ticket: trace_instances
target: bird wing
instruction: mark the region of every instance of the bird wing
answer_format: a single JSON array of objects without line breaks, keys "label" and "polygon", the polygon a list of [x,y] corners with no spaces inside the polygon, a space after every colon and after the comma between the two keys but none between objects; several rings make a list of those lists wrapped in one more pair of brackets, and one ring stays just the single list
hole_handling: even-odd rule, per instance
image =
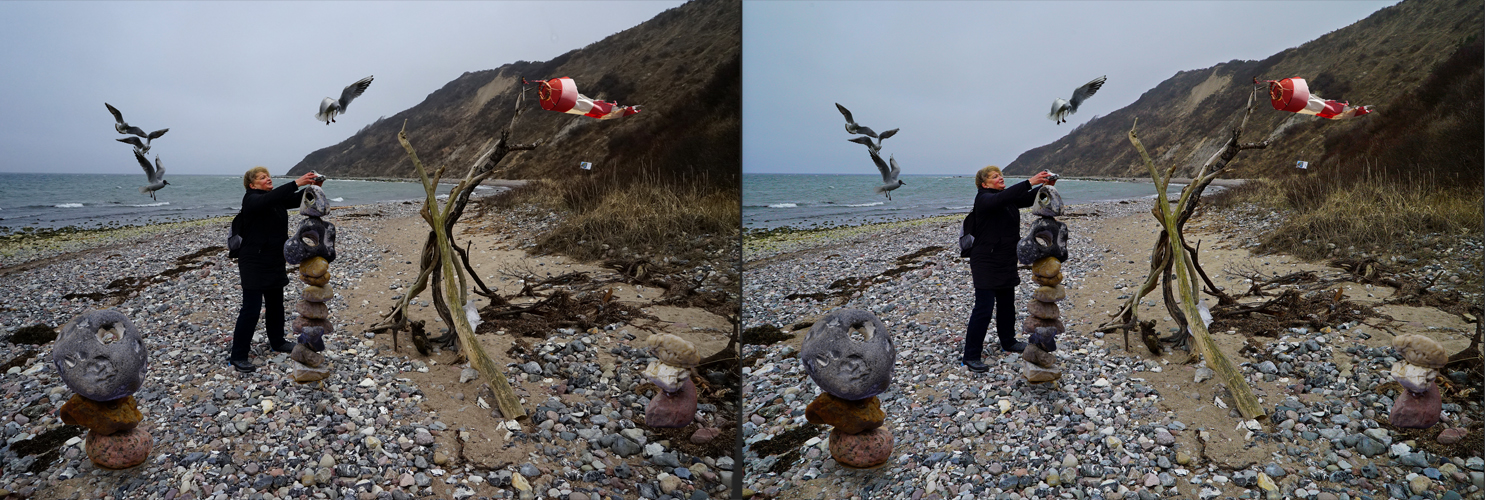
[{"label": "bird wing", "polygon": [[115,118],[117,122],[121,124],[125,123],[122,117],[121,112],[111,105],[105,102],[105,105]]},{"label": "bird wing", "polygon": [[858,125],[853,133],[862,134],[873,138],[877,138],[878,134],[868,127]]},{"label": "bird wing", "polygon": [[870,137],[863,136],[859,136],[852,139],[848,139],[848,142],[851,142],[865,145],[869,147],[875,146],[874,145]]},{"label": "bird wing", "polygon": [[892,129],[887,131],[879,133],[879,139],[884,139],[889,138],[897,133],[900,129]]},{"label": "bird wing", "polygon": [[340,112],[344,113],[350,102],[355,98],[362,95],[371,82],[374,76],[368,76],[344,88],[338,103]]},{"label": "bird wing", "polygon": [[1075,111],[1082,101],[1093,95],[1099,90],[1106,80],[1106,76],[1101,76],[1078,88],[1074,93],[1070,101],[1070,108]]},{"label": "bird wing", "polygon": [[150,183],[156,182],[156,175],[157,175],[155,167],[151,165],[147,158],[137,151],[135,151],[134,155],[144,171]]},{"label": "bird wing", "polygon": [[854,122],[851,114],[848,109],[837,103],[835,105],[848,123]]},{"label": "bird wing", "polygon": [[163,180],[163,177],[165,173],[165,170],[157,153],[155,160],[155,170],[154,175],[151,179],[152,183],[158,183]]},{"label": "bird wing", "polygon": [[884,162],[875,151],[869,151],[870,156],[882,175],[884,182],[890,182],[892,178],[892,174],[891,170],[885,161]]},{"label": "bird wing", "polygon": [[138,137],[131,136],[119,139],[116,139],[117,141],[132,145],[137,148],[143,148],[144,144]]},{"label": "bird wing", "polygon": [[892,179],[898,179],[900,172],[900,168],[895,160],[895,156],[889,156],[889,159],[891,167],[891,175]]},{"label": "bird wing", "polygon": [[158,138],[164,135],[169,129],[168,128],[150,132],[146,137],[151,140]]},{"label": "bird wing", "polygon": [[124,133],[131,134],[146,138],[149,136],[142,129],[136,126],[129,126],[125,129]]}]

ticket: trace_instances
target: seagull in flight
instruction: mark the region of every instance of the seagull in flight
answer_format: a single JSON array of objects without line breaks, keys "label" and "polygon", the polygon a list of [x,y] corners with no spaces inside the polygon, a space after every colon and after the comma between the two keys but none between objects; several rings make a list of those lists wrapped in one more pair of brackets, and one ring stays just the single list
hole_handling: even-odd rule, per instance
[{"label": "seagull in flight", "polygon": [[139,188],[140,194],[147,194],[151,196],[152,200],[156,200],[155,193],[158,190],[169,184],[169,182],[163,179],[165,171],[157,155],[153,167],[149,162],[137,149],[134,153],[137,160],[143,169],[150,184]]},{"label": "seagull in flight", "polygon": [[873,142],[869,136],[859,136],[852,139],[848,139],[848,142],[852,142],[865,145],[868,149],[874,153],[880,152],[882,141],[896,134],[899,129],[892,129],[887,131],[880,133],[877,141]]},{"label": "seagull in flight", "polygon": [[[123,120],[121,113],[118,109],[105,102],[105,105],[112,114],[116,120],[115,128],[118,133],[125,134],[132,134],[141,137],[149,137],[141,128],[130,125]],[[157,133],[164,134],[163,130]]]},{"label": "seagull in flight", "polygon": [[1106,76],[1102,76],[1083,85],[1075,90],[1070,100],[1066,100],[1059,98],[1055,100],[1048,118],[1054,120],[1057,124],[1066,123],[1066,116],[1075,113],[1079,106],[1086,98],[1090,97],[1096,93],[1106,81]]},{"label": "seagull in flight", "polygon": [[145,136],[145,140],[141,141],[138,137],[133,136],[117,139],[117,141],[133,145],[136,150],[143,154],[147,154],[151,148],[150,144],[153,139],[163,136],[170,129],[166,128],[152,132]]},{"label": "seagull in flight", "polygon": [[863,134],[872,138],[877,138],[878,134],[868,127],[862,126],[855,123],[849,110],[837,103],[836,104],[837,108],[844,117],[846,121],[845,128],[848,133],[855,134]]},{"label": "seagull in flight", "polygon": [[343,89],[339,100],[329,97],[324,98],[320,105],[319,112],[314,116],[317,120],[324,121],[328,126],[337,114],[343,114],[351,101],[362,94],[373,80],[374,75],[359,80]]},{"label": "seagull in flight", "polygon": [[906,184],[899,180],[900,169],[894,157],[889,156],[890,166],[880,158],[876,151],[870,151],[870,156],[882,175],[884,184],[875,188],[874,192],[885,194],[890,202],[891,198],[890,192]]}]

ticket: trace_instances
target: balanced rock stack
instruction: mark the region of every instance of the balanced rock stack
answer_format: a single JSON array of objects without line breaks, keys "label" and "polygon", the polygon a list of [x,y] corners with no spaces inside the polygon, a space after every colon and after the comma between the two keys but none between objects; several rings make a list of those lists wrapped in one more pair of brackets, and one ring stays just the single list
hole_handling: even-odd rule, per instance
[{"label": "balanced rock stack", "polygon": [[76,393],[59,410],[64,424],[84,426],[90,430],[85,438],[85,450],[93,464],[106,469],[124,469],[141,464],[148,458],[153,442],[151,435],[137,426],[143,418],[132,395],[141,387],[147,370],[148,352],[137,329],[125,315],[115,310],[91,310],[65,325],[57,339],[53,352],[53,361],[63,382]]},{"label": "balanced rock stack", "polygon": [[1063,204],[1059,193],[1049,183],[1038,190],[1031,214],[1040,216],[1032,223],[1030,233],[1017,244],[1017,255],[1020,263],[1032,266],[1033,280],[1040,285],[1033,293],[1027,307],[1028,315],[1023,323],[1023,332],[1029,337],[1028,345],[1022,354],[1023,374],[1030,383],[1052,382],[1062,377],[1055,356],[1050,353],[1056,349],[1055,338],[1066,330],[1056,303],[1066,297],[1060,264],[1067,259],[1067,226],[1053,218],[1062,214]]},{"label": "balanced rock stack", "polygon": [[699,353],[693,343],[672,334],[657,334],[647,339],[647,343],[654,351],[656,358],[641,373],[662,392],[651,398],[646,408],[645,424],[651,427],[676,428],[687,426],[694,420],[698,405],[698,393],[690,374],[700,361]]},{"label": "balanced rock stack", "polygon": [[1431,338],[1420,335],[1404,335],[1393,338],[1393,346],[1404,358],[1394,363],[1391,370],[1392,377],[1405,389],[1397,398],[1390,412],[1389,421],[1393,426],[1407,428],[1428,428],[1439,422],[1442,410],[1442,397],[1435,380],[1440,370],[1446,365],[1448,357],[1442,345]]},{"label": "balanced rock stack", "polygon": [[329,212],[327,197],[318,185],[310,185],[305,188],[299,214],[306,216],[293,236],[285,243],[284,253],[287,264],[299,266],[299,277],[307,286],[296,306],[297,318],[290,324],[298,342],[290,354],[291,376],[294,381],[304,383],[318,381],[328,377],[330,370],[327,360],[321,353],[325,348],[323,336],[332,332],[327,302],[335,295],[329,284],[328,266],[335,258],[336,229],[334,225],[320,218]]},{"label": "balanced rock stack", "polygon": [[869,311],[840,308],[814,323],[803,342],[800,357],[806,373],[824,392],[808,405],[805,414],[808,422],[832,426],[829,441],[829,451],[838,464],[853,468],[873,468],[885,464],[891,457],[894,439],[890,429],[884,426],[885,418],[878,396],[890,385],[896,357],[895,347],[885,325]]}]

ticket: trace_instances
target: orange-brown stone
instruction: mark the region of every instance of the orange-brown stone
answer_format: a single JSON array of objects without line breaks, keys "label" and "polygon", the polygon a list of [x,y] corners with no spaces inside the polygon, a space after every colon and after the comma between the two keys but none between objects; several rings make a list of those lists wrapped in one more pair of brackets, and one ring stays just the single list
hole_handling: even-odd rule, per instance
[{"label": "orange-brown stone", "polygon": [[846,400],[828,393],[823,393],[807,406],[805,414],[808,421],[812,423],[830,425],[839,431],[849,434],[856,434],[879,427],[885,422],[885,415],[876,396],[857,401]]},{"label": "orange-brown stone", "polygon": [[1063,274],[1060,271],[1051,277],[1045,277],[1033,274],[1032,279],[1040,285],[1049,286],[1055,286],[1061,283],[1064,278]]},{"label": "orange-brown stone", "polygon": [[1064,323],[1058,319],[1043,319],[1029,314],[1023,321],[1022,331],[1027,334],[1035,333],[1037,328],[1044,327],[1048,327],[1055,328],[1058,336],[1066,332],[1066,328]]},{"label": "orange-brown stone", "polygon": [[323,286],[329,283],[330,277],[327,273],[321,276],[317,277],[307,275],[302,272],[298,274],[302,282],[312,286]]},{"label": "orange-brown stone", "polygon": [[137,408],[136,400],[132,395],[109,402],[97,402],[75,394],[59,409],[62,422],[69,425],[80,425],[102,435],[110,435],[134,429],[142,419],[142,414]]},{"label": "orange-brown stone", "polygon": [[1053,277],[1061,274],[1061,262],[1054,257],[1045,257],[1033,263],[1032,268],[1034,276],[1047,277]]}]

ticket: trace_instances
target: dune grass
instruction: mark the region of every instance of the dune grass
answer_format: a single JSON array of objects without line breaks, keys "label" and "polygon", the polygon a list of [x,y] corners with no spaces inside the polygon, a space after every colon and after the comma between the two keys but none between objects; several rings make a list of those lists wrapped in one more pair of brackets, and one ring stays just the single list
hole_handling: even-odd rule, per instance
[{"label": "dune grass", "polygon": [[703,177],[663,180],[657,176],[643,174],[622,180],[616,175],[595,174],[559,180],[542,180],[510,194],[502,203],[531,203],[569,213],[561,223],[541,236],[537,242],[537,250],[544,252],[560,253],[582,260],[594,260],[612,256],[644,255],[699,259],[723,246],[736,246],[740,222],[740,192],[735,188],[718,185]]}]

